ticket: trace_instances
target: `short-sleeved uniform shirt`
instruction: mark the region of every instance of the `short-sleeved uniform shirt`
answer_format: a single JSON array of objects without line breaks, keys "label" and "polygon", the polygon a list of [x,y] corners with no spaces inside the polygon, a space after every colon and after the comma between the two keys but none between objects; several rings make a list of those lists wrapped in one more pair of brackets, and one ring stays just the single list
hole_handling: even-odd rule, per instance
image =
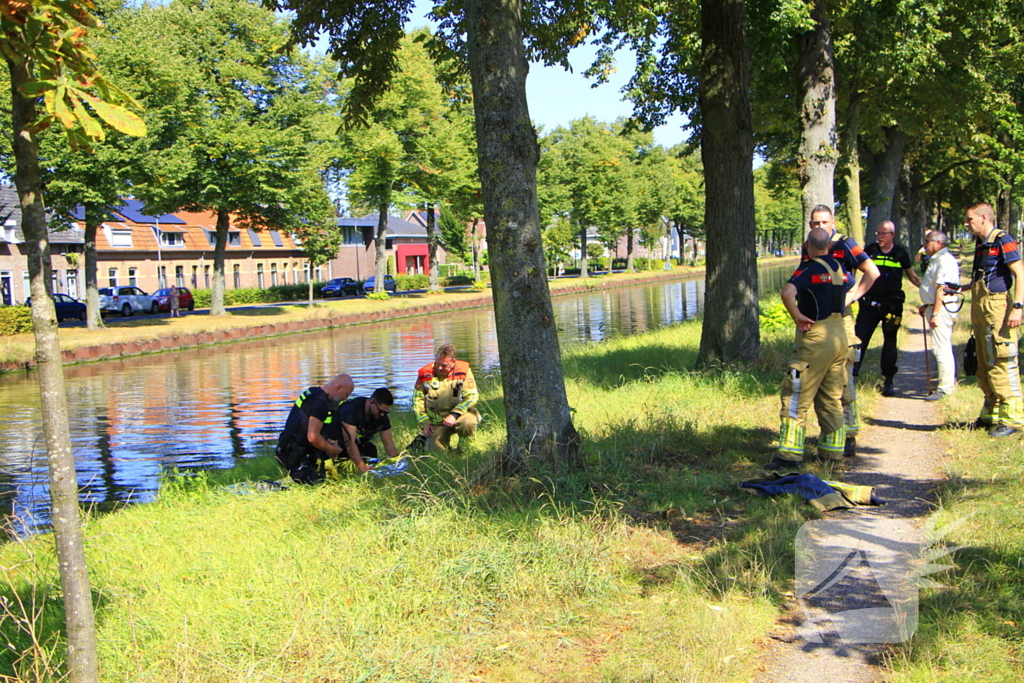
[{"label": "short-sleeved uniform shirt", "polygon": [[[838,261],[846,274],[850,276],[845,285],[848,291],[854,286],[854,274],[861,264],[870,259],[862,247],[852,238],[833,232],[829,255]],[[810,259],[805,245],[802,251],[802,261],[805,263]]]},{"label": "short-sleeved uniform shirt", "polygon": [[893,298],[904,299],[903,282],[904,269],[912,268],[913,264],[911,257],[906,248],[899,244],[894,244],[888,254],[884,253],[877,242],[868,245],[864,251],[878,267],[881,275],[873,284],[870,290],[863,297],[870,300],[879,301]]},{"label": "short-sleeved uniform shirt", "polygon": [[366,403],[371,399],[367,397],[355,397],[341,404],[337,410],[333,424],[336,430],[337,436],[336,440],[341,444],[342,423],[354,426],[358,437],[363,440],[368,439],[379,432],[391,429],[391,425],[389,415],[383,413],[379,418],[375,419],[367,415]]},{"label": "short-sleeved uniform shirt", "polygon": [[309,418],[316,418],[327,425],[331,423],[331,410],[329,397],[321,387],[309,387],[300,394],[291,409],[278,443],[282,446],[289,441],[308,446],[307,432]]},{"label": "short-sleeved uniform shirt", "polygon": [[[794,272],[788,282],[796,287],[798,293],[797,302],[800,312],[815,321],[823,320],[834,313],[842,313],[844,301],[836,291],[829,272],[821,263],[813,260],[807,260]],[[852,276],[843,270],[838,259],[828,256],[818,257],[843,276],[843,293],[849,289],[848,281],[853,280]]]},{"label": "short-sleeved uniform shirt", "polygon": [[1021,260],[1017,244],[1011,235],[1001,230],[993,230],[985,241],[976,238],[975,253],[972,270],[972,282],[984,278],[985,285],[990,292],[997,293],[1004,293],[1008,291],[1012,282],[1012,273],[1009,268],[1009,264]]}]

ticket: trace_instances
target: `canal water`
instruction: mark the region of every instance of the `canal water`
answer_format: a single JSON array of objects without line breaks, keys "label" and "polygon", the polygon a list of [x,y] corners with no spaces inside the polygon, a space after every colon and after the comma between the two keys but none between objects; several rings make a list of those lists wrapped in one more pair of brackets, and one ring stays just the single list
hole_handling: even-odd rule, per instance
[{"label": "canal water", "polygon": [[[297,393],[342,371],[352,374],[356,384],[354,395],[366,395],[383,385],[395,392],[397,412],[410,411],[411,390],[419,368],[432,360],[435,348],[442,343],[454,343],[460,358],[470,362],[478,378],[499,369],[493,314],[489,307],[113,361],[74,366],[65,369],[70,425],[82,501],[103,510],[122,503],[150,501],[158,488],[160,475],[170,469],[229,468],[237,458],[252,456],[260,444],[274,440]],[[39,408],[38,380],[34,373],[0,375],[0,510],[8,529],[19,535],[48,525],[48,484]],[[700,315],[704,297],[704,281],[688,280],[603,290],[552,299],[562,344],[586,343],[653,330]],[[793,269],[788,266],[762,270],[761,292],[778,291]]]}]

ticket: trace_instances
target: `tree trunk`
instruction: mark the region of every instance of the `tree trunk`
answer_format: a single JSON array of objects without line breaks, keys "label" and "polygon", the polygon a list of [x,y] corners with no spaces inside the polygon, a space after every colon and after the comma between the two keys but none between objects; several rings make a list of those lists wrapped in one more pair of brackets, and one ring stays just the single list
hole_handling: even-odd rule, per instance
[{"label": "tree trunk", "polygon": [[927,194],[921,186],[923,180],[922,173],[913,166],[908,169],[907,213],[902,225],[898,227],[897,240],[906,246],[911,255],[915,254],[923,243],[923,238],[928,222],[928,207]]},{"label": "tree trunk", "polygon": [[474,217],[471,229],[471,247],[473,263],[474,282],[479,282],[480,278],[480,271],[478,247],[477,229],[479,221],[479,217]]},{"label": "tree trunk", "polygon": [[103,329],[105,326],[103,321],[98,288],[98,262],[96,244],[96,235],[102,221],[104,208],[93,204],[85,204],[84,262],[84,276],[86,293],[85,300],[87,308],[87,329],[92,330]]},{"label": "tree trunk", "polygon": [[384,201],[379,206],[379,213],[377,231],[375,242],[375,282],[374,293],[381,292],[386,292],[384,285],[384,277],[386,274],[386,241],[388,210],[390,205],[390,201]]},{"label": "tree trunk", "polygon": [[754,212],[752,158],[753,140],[749,95],[749,51],[746,27],[746,9],[744,0],[701,0],[702,58],[699,73],[699,101],[703,123],[701,150],[705,172],[707,256],[706,290],[701,342],[697,361],[698,367],[707,368],[725,363],[754,360],[759,356],[758,286],[755,255],[752,246],[756,240]]},{"label": "tree trunk", "polygon": [[311,258],[308,262],[308,274],[307,278],[308,292],[308,300],[309,306],[312,306],[314,301],[314,264]]},{"label": "tree trunk", "polygon": [[428,201],[427,206],[426,230],[428,241],[428,249],[429,291],[440,291],[439,277],[437,265],[437,251],[439,239],[438,232],[436,226],[436,216],[434,204]]},{"label": "tree trunk", "polygon": [[850,109],[844,139],[845,156],[847,160],[846,167],[847,192],[846,205],[846,210],[848,225],[848,234],[860,244],[865,244],[864,226],[862,218],[862,203],[860,177],[861,169],[858,144],[860,123],[861,102],[859,94]]},{"label": "tree trunk", "polygon": [[68,653],[67,657],[68,679],[71,683],[98,682],[98,675],[95,622],[81,526],[75,465],[71,441],[61,354],[54,306],[48,292],[50,277],[50,255],[38,160],[38,144],[31,126],[36,120],[35,99],[23,97],[18,90],[33,79],[29,61],[18,64],[8,63],[11,79],[12,102],[13,146],[16,164],[15,179],[22,215],[22,226],[28,252],[28,266],[33,304],[31,311],[36,348],[35,355],[40,391],[41,412],[40,417],[46,446],[53,526],[64,606]]},{"label": "tree trunk", "polygon": [[875,155],[871,170],[870,206],[868,212],[867,232],[869,238],[873,238],[873,233],[881,222],[891,219],[893,201],[897,193],[899,176],[902,165],[906,134],[895,127],[885,128],[886,146],[881,154]]},{"label": "tree trunk", "polygon": [[588,245],[587,238],[587,228],[581,225],[579,227],[579,232],[581,249],[580,272],[580,277],[585,278],[589,277],[588,270],[588,253],[587,249]]},{"label": "tree trunk", "polygon": [[227,314],[224,302],[225,289],[224,268],[226,249],[228,240],[230,221],[230,213],[225,209],[219,209],[217,213],[216,234],[216,243],[214,253],[214,270],[211,291],[211,303],[209,316],[223,316]]},{"label": "tree trunk", "polygon": [[[635,240],[634,231],[631,227],[627,232],[627,272],[634,273],[634,242]],[[651,257],[649,249],[648,264],[653,260]]]},{"label": "tree trunk", "polygon": [[579,464],[581,440],[573,424],[565,390],[557,331],[546,276],[536,190],[536,168],[540,149],[527,107],[526,84],[528,65],[524,52],[520,0],[468,0],[465,5],[470,73],[475,100],[475,120],[481,183],[491,260],[494,308],[506,414],[507,447],[505,471],[521,471],[530,457],[537,457],[557,469],[576,469]]},{"label": "tree trunk", "polygon": [[815,22],[814,28],[798,37],[797,89],[800,108],[801,139],[799,146],[799,169],[805,225],[810,221],[812,207],[819,204],[834,207],[834,177],[838,156],[836,120],[836,92],[834,62],[830,20],[827,11],[818,0],[811,11],[811,17]]}]

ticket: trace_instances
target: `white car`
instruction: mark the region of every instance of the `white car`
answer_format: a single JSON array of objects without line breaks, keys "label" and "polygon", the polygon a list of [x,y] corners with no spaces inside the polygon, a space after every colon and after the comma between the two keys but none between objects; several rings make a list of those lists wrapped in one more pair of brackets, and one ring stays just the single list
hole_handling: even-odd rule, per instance
[{"label": "white car", "polygon": [[135,286],[111,287],[99,289],[101,312],[117,312],[126,318],[137,312],[144,313],[158,313],[159,304],[156,299]]}]

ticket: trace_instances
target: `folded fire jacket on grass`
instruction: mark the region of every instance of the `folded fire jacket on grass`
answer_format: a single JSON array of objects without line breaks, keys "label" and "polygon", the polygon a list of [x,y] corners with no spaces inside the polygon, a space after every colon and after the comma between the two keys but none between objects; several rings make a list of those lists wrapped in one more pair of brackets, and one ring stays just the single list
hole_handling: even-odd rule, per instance
[{"label": "folded fire jacket on grass", "polygon": [[825,481],[812,474],[802,473],[775,473],[771,476],[746,479],[740,482],[739,486],[744,492],[766,496],[772,496],[784,494],[797,494],[821,512],[839,509],[848,509],[861,506],[885,504],[874,494],[874,487],[853,485],[840,482]]}]

